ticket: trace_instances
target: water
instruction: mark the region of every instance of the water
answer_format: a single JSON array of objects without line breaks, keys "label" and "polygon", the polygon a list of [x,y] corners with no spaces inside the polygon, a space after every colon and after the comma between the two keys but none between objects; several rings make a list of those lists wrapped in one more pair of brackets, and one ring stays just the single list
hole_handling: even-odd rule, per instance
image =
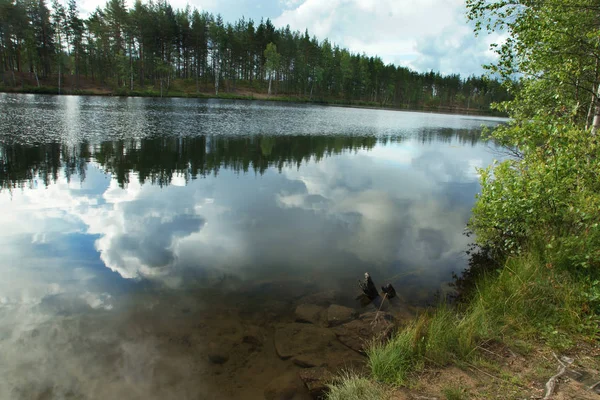
[{"label": "water", "polygon": [[[453,272],[459,273],[468,264],[464,253],[470,239],[462,234],[479,187],[476,169],[499,157],[494,146],[478,139],[482,125],[493,126],[503,121],[493,118],[235,101],[18,95],[0,94],[0,273],[0,338],[1,366],[0,398],[175,398],[261,398],[269,380],[297,366],[278,358],[271,343],[276,324],[292,321],[294,307],[315,293],[327,294],[332,302],[358,308],[356,282],[368,270],[378,284],[393,283],[400,296],[396,308],[421,307],[447,289]],[[231,358],[220,366],[207,361],[208,342],[227,349]],[[264,341],[259,348],[240,339],[247,331],[259,331]]]}]

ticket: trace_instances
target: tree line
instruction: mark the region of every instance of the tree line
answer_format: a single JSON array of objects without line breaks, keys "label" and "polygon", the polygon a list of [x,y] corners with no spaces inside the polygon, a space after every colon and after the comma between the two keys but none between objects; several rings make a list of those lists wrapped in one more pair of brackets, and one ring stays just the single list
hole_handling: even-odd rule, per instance
[{"label": "tree line", "polygon": [[35,86],[49,85],[60,91],[73,92],[92,82],[125,94],[137,92],[150,88],[162,94],[174,89],[175,82],[189,93],[250,91],[295,96],[315,101],[336,99],[351,102],[366,102],[389,106],[404,107],[420,106],[488,109],[491,102],[508,100],[508,92],[495,80],[472,76],[465,79],[456,74],[444,75],[434,72],[419,73],[404,67],[386,64],[379,58],[353,53],[325,39],[321,41],[305,32],[292,31],[289,26],[277,29],[269,19],[258,22],[243,18],[233,23],[226,23],[220,16],[190,8],[175,9],[165,1],[143,3],[138,0],[128,9],[124,0],[109,0],[103,8],[99,7],[85,19],[79,14],[77,0],[69,0],[66,5],[57,0],[49,7],[45,0],[0,0],[0,69],[3,73],[2,84],[6,87],[22,86],[27,79]]}]

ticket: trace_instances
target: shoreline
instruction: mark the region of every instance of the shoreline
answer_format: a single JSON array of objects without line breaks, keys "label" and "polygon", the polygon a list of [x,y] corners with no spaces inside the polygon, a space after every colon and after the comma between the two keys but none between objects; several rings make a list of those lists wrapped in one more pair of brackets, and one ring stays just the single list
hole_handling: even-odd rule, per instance
[{"label": "shoreline", "polygon": [[61,96],[79,96],[141,98],[173,98],[196,99],[240,100],[251,101],[264,101],[315,105],[350,108],[395,111],[402,111],[445,114],[450,115],[484,116],[489,117],[506,118],[507,116],[502,113],[491,110],[486,111],[477,109],[453,108],[444,106],[438,107],[400,107],[380,105],[362,101],[328,100],[313,100],[308,98],[282,95],[268,95],[258,92],[224,92],[217,95],[209,92],[200,92],[196,93],[184,92],[167,93],[162,96],[154,91],[123,91],[93,90],[83,89],[66,91],[58,94],[58,87],[37,87],[11,88],[0,87],[0,93],[15,94],[31,94]]}]

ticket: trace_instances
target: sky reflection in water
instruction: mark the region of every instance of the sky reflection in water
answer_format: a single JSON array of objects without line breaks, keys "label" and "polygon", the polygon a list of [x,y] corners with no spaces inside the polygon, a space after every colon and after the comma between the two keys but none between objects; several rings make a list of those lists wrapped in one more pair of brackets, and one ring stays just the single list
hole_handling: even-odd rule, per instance
[{"label": "sky reflection in water", "polygon": [[[112,326],[115,338],[100,340],[106,344],[113,340],[121,350],[114,355],[122,365],[125,353],[117,315],[129,315],[136,306],[186,299],[191,290],[196,307],[202,290],[235,296],[265,287],[264,283],[290,281],[315,291],[334,289],[351,297],[356,294],[356,281],[368,270],[378,283],[393,282],[404,301],[421,305],[467,265],[464,252],[469,241],[462,233],[479,187],[475,168],[489,164],[497,155],[477,137],[481,124],[494,125],[500,120],[416,113],[238,102],[0,95],[0,226],[0,270],[5,278],[0,281],[0,337],[6,346],[29,337],[50,322],[64,340],[80,336],[89,328],[56,328],[56,316],[77,317],[80,324]],[[4,388],[15,398],[28,397],[19,384],[27,375],[14,373]],[[21,356],[12,365],[23,369],[28,361]],[[46,375],[38,369],[38,381]],[[63,383],[71,390],[78,385]]]}]

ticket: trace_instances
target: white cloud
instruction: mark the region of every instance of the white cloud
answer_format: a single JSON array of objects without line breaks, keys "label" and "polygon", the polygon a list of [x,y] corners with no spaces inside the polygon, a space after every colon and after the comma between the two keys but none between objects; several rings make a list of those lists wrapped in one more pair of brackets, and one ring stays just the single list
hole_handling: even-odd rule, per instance
[{"label": "white cloud", "polygon": [[326,2],[319,0],[306,0],[302,3],[285,11],[273,21],[278,26],[285,26],[289,24],[291,28],[303,31],[307,29],[321,39],[328,38],[335,43],[357,53],[365,53],[370,56],[378,55],[387,63],[406,65],[421,71],[433,69],[445,73],[478,74],[482,72],[481,64],[489,61],[493,54],[488,51],[489,38],[485,37],[475,38],[471,26],[466,22],[464,1],[460,0],[334,0]]},{"label": "white cloud", "polygon": [[[377,146],[370,151],[360,151],[355,157],[360,157],[360,162],[348,163],[326,160],[318,164],[309,164],[300,171],[290,170],[283,171],[287,178],[301,180],[306,185],[306,192],[290,195],[279,193],[280,205],[287,208],[295,207],[307,210],[318,210],[332,220],[345,221],[350,224],[351,234],[338,236],[337,249],[350,253],[367,262],[388,265],[400,260],[405,266],[419,267],[452,257],[466,247],[467,238],[456,234],[464,224],[463,217],[459,212],[448,212],[447,201],[437,178],[428,171],[422,171],[417,164],[399,174],[395,168],[390,169],[389,162],[408,166],[425,153],[423,148],[417,148],[411,140],[395,146]],[[405,157],[403,149],[413,148],[412,157]],[[398,154],[393,158],[386,148],[391,148]],[[315,198],[319,198],[319,208],[315,207]],[[432,233],[426,239],[422,236],[428,232]],[[442,275],[448,271],[439,271]]]}]

